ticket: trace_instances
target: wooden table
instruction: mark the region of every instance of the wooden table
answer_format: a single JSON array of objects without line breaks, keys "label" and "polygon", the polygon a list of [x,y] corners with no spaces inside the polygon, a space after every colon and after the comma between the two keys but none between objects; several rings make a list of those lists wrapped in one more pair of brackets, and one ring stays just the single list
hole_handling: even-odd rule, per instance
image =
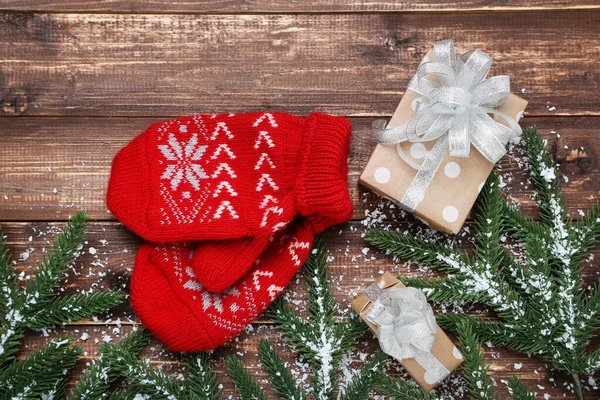
[{"label": "wooden table", "polygon": [[[600,5],[597,0],[439,0],[390,1],[324,0],[157,0],[153,1],[51,0],[1,0],[0,5],[0,222],[21,270],[28,272],[67,218],[79,208],[88,211],[93,219],[84,253],[66,283],[66,293],[107,288],[126,290],[139,240],[114,220],[103,203],[111,160],[116,152],[151,122],[185,114],[278,110],[303,115],[316,110],[349,117],[354,125],[349,177],[355,212],[352,221],[325,234],[334,259],[331,269],[336,295],[343,308],[348,309],[349,297],[386,269],[408,275],[417,273],[415,266],[395,264],[385,255],[369,251],[361,236],[365,229],[361,222],[367,211],[383,210],[383,220],[394,226],[417,225],[414,219],[389,208],[388,204],[356,184],[372,148],[370,126],[375,117],[390,117],[425,51],[438,39],[454,38],[459,50],[482,48],[495,58],[493,73],[511,75],[512,89],[530,101],[524,124],[537,124],[550,144],[565,178],[564,189],[575,218],[597,201],[600,188],[600,170],[594,160],[600,156]],[[486,357],[498,382],[516,373],[532,388],[556,398],[574,398],[563,375],[548,370],[542,361],[502,349],[485,347]],[[99,320],[81,321],[58,330],[72,333],[87,354],[77,369],[85,368],[103,337],[117,340],[137,322],[129,305]],[[215,352],[216,360],[235,352],[262,379],[266,378],[256,356],[258,341],[266,336],[279,344],[278,333],[267,320],[258,320],[249,332]],[[517,156],[507,157],[498,164],[509,192],[531,216],[535,216],[531,186]],[[155,341],[144,355],[167,370],[177,371],[181,360]],[[24,339],[25,352],[48,339],[34,332]],[[304,284],[293,282],[290,297],[295,300],[305,299]],[[226,393],[233,394],[220,362],[216,364]],[[591,264],[584,272],[592,283],[600,270]],[[376,342],[366,336],[365,351],[372,352]],[[469,234],[462,233],[456,242],[467,247]],[[587,398],[600,398],[592,388]],[[505,385],[500,383],[502,396],[507,396]]]}]

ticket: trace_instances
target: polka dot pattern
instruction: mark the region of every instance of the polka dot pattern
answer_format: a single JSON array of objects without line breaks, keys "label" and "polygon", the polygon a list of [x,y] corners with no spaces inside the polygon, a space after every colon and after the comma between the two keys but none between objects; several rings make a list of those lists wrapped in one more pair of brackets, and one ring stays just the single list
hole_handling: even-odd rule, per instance
[{"label": "polka dot pattern", "polygon": [[453,349],[453,355],[456,359],[460,360],[464,358],[456,346]]},{"label": "polka dot pattern", "polygon": [[427,151],[426,146],[421,143],[414,143],[410,148],[410,153],[413,158],[417,159],[421,159],[426,156]]},{"label": "polka dot pattern", "polygon": [[455,162],[449,162],[445,165],[444,170],[444,172],[447,177],[451,178],[455,178],[459,176],[461,171],[460,165]]},{"label": "polka dot pattern", "polygon": [[456,221],[458,219],[459,213],[457,208],[453,206],[448,206],[443,209],[442,214],[444,220],[451,223]]},{"label": "polka dot pattern", "polygon": [[380,167],[376,169],[374,173],[374,177],[376,181],[377,182],[381,184],[385,184],[389,182],[391,175],[390,170],[384,167]]},{"label": "polka dot pattern", "polygon": [[427,384],[433,385],[437,383],[437,381],[429,372],[425,372],[424,379]]}]

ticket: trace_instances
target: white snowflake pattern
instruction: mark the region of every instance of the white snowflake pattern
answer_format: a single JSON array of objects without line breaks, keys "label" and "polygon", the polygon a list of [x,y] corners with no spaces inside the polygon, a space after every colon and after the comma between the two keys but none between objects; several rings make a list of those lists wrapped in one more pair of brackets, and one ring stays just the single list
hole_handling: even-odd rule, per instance
[{"label": "white snowflake pattern", "polygon": [[199,180],[208,178],[208,176],[200,165],[199,162],[207,149],[207,145],[198,146],[198,135],[194,134],[187,143],[178,141],[174,134],[170,132],[168,141],[169,145],[160,145],[158,146],[164,157],[169,161],[174,161],[174,164],[168,164],[166,169],[160,179],[169,179],[173,192],[177,189],[184,178],[193,186],[195,190],[200,190],[200,184]]},{"label": "white snowflake pattern", "polygon": [[[233,287],[226,290],[223,294],[213,293],[205,289],[203,285],[198,281],[191,267],[187,266],[185,270],[189,280],[182,286],[185,288],[193,291],[200,292],[202,300],[202,306],[204,311],[212,307],[219,313],[223,313],[224,309],[224,302],[226,302],[228,298],[239,297],[241,294],[237,288]],[[229,308],[234,312],[238,310],[239,308],[236,303],[232,303]]]}]

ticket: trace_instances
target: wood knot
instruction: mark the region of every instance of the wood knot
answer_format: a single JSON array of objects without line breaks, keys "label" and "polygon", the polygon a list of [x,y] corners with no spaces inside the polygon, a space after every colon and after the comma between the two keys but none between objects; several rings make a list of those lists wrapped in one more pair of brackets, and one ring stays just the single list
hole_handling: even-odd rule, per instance
[{"label": "wood knot", "polygon": [[411,36],[403,37],[401,38],[397,36],[397,34],[392,32],[384,36],[379,39],[379,44],[385,48],[389,50],[396,50],[403,47],[403,46],[412,42],[414,38]]},{"label": "wood knot", "polygon": [[570,149],[563,149],[557,156],[559,163],[560,161],[562,173],[570,173],[585,174],[589,169],[592,163],[592,156],[586,149],[582,148],[572,148]]},{"label": "wood knot", "polygon": [[28,97],[24,91],[20,89],[16,89],[12,88],[2,99],[2,103],[3,111],[6,116],[16,116],[21,115],[28,109],[29,101]]}]

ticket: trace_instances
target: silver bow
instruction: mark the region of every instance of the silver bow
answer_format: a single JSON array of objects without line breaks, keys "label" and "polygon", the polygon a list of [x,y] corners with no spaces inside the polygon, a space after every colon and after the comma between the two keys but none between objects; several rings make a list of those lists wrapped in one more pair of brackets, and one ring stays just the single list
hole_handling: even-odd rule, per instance
[{"label": "silver bow", "polygon": [[383,290],[375,282],[365,291],[372,303],[366,314],[367,320],[377,326],[377,335],[382,351],[400,361],[413,357],[425,370],[429,377],[438,382],[442,381],[450,372],[431,352],[431,348],[435,340],[435,334],[438,330],[432,308],[427,301],[425,294],[421,290],[414,288],[395,288]]},{"label": "silver bow", "polygon": [[[492,58],[483,51],[474,50],[457,57],[452,39],[436,42],[434,46],[434,61],[424,59],[407,87],[422,96],[413,116],[407,123],[393,128],[386,128],[386,121],[378,120],[373,123],[373,135],[376,142],[388,144],[397,144],[397,150],[401,158],[408,164],[419,171],[405,197],[401,202],[412,211],[422,199],[446,152],[455,157],[469,157],[471,143],[489,162],[496,163],[506,152],[506,146],[511,138],[520,136],[522,131],[517,121],[509,115],[493,108],[503,104],[510,94],[510,78],[506,76],[497,76],[486,79],[492,63]],[[433,147],[427,154],[421,164],[417,164],[406,155],[400,145],[405,142],[429,142],[435,141]],[[501,118],[507,123],[508,127],[495,120]]]}]

